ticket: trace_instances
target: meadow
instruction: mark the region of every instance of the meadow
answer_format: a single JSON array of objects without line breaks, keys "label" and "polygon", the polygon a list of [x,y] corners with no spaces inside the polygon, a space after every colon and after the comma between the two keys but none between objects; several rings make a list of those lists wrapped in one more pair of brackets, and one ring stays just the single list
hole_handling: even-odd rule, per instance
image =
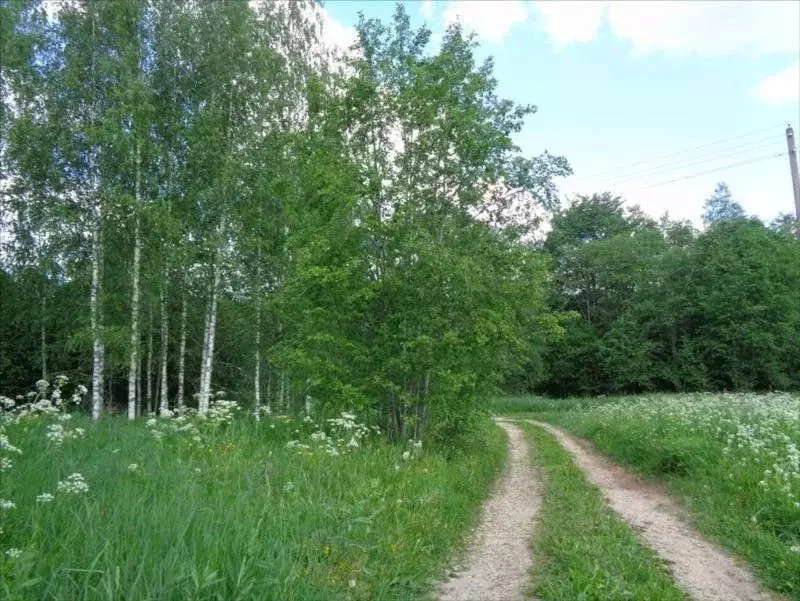
[{"label": "meadow", "polygon": [[[34,399],[23,412],[5,412],[2,424],[0,499],[0,597],[12,601],[56,599],[65,601],[302,599],[307,600],[405,599],[423,597],[443,571],[454,550],[461,546],[506,455],[504,433],[490,424],[475,433],[473,446],[449,459],[413,440],[394,445],[348,412],[326,420],[242,415],[234,403],[218,399],[205,419],[190,413],[133,421],[111,416],[95,423],[68,410]],[[2,396],[6,410],[14,401]]]},{"label": "meadow", "polygon": [[519,416],[528,415],[563,427],[571,432],[594,442],[598,449],[646,478],[664,483],[690,512],[698,529],[738,555],[747,558],[767,585],[794,598],[800,598],[800,395],[775,393],[771,394],[689,394],[564,400],[518,397],[498,399],[495,409]]}]

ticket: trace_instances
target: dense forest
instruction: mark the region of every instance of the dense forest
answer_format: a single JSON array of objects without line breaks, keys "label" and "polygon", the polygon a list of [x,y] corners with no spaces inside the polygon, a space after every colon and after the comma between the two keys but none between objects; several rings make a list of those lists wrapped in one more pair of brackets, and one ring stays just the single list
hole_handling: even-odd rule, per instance
[{"label": "dense forest", "polygon": [[184,2],[180,0],[75,0],[53,15],[42,0],[1,0],[0,213],[0,391],[22,395],[37,380],[64,374],[89,389],[85,407],[96,417],[110,410],[135,415],[192,406],[204,413],[219,390],[255,412],[353,410],[380,423],[391,436],[450,439],[466,432],[488,396],[501,387],[559,395],[650,391],[800,389],[800,249],[790,216],[767,225],[746,216],[724,184],[707,200],[704,230],[664,217],[657,222],[608,192],[560,201],[556,184],[571,171],[566,158],[549,154],[525,158],[513,138],[536,109],[497,97],[492,61],[475,59],[476,41],[453,24],[435,51],[429,50],[430,30],[414,29],[401,6],[389,24],[361,17],[357,45],[342,54],[324,46],[316,6],[299,2]]}]

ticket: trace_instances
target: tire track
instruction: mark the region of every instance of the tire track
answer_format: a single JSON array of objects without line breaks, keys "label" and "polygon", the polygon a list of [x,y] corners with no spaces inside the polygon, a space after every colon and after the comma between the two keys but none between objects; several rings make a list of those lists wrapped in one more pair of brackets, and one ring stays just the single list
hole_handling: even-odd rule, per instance
[{"label": "tire track", "polygon": [[530,542],[541,501],[539,480],[530,460],[528,443],[521,429],[511,423],[498,420],[498,424],[507,432],[509,441],[509,455],[507,467],[483,509],[479,525],[474,535],[464,569],[439,587],[439,601],[522,601],[530,598],[525,595],[530,587],[530,577],[533,560]]},{"label": "tire track", "polygon": [[777,601],[781,597],[766,592],[748,570],[722,549],[708,541],[690,527],[684,511],[659,488],[642,482],[607,458],[597,453],[586,443],[549,424],[528,420],[528,422],[550,432],[571,455],[590,481],[599,488],[609,506],[624,520],[634,528],[647,545],[666,562],[676,582],[695,601]]}]

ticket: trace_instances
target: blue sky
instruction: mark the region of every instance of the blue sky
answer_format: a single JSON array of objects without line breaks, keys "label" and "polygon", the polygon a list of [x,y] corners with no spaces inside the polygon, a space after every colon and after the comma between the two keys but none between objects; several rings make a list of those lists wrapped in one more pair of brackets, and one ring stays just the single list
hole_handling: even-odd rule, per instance
[{"label": "blue sky", "polygon": [[[415,24],[427,23],[436,38],[453,19],[479,35],[481,56],[494,55],[500,94],[521,103],[531,103],[539,107],[516,140],[526,154],[537,154],[545,150],[568,157],[576,175],[559,183],[563,196],[609,190],[657,217],[668,211],[673,218],[689,218],[699,226],[703,203],[718,181],[726,181],[747,212],[765,219],[794,209],[784,130],[789,122],[800,137],[800,2],[789,0],[774,2],[566,2],[424,0],[404,3]],[[349,38],[359,10],[369,17],[390,18],[395,4],[389,1],[329,0],[325,6],[328,35],[337,42]]]}]

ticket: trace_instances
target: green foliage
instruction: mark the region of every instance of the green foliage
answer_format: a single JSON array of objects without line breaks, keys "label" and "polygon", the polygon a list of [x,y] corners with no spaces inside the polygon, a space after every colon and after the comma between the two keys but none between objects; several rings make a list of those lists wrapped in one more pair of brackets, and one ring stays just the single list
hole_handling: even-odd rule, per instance
[{"label": "green foliage", "polygon": [[710,198],[706,200],[704,207],[703,220],[706,225],[712,225],[728,221],[744,218],[745,214],[741,205],[733,200],[728,185],[722,182],[717,185],[713,194]]},{"label": "green foliage", "polygon": [[720,186],[715,197],[715,215],[708,229],[697,236],[686,223],[662,219],[659,225],[642,218],[636,210],[624,211],[620,200],[609,195],[581,198],[555,216],[545,247],[553,258],[554,276],[553,307],[575,311],[578,317],[564,322],[564,333],[546,346],[543,375],[528,388],[562,396],[643,392],[651,390],[782,390],[800,387],[797,368],[800,321],[796,290],[800,289],[800,246],[787,232],[770,230],[760,222],[735,212],[726,187]]},{"label": "green foliage", "polygon": [[[89,297],[93,258],[86,251],[86,233],[99,254],[99,328],[88,328],[87,307],[71,306],[63,312],[76,326],[61,332],[50,324],[61,308],[51,304],[40,311],[47,325],[43,343],[36,336],[36,311],[22,312],[24,343],[1,359],[10,365],[17,353],[29,358],[1,383],[13,394],[32,378],[33,357],[70,341],[71,354],[60,354],[50,368],[77,370],[95,341],[105,344],[104,365],[112,394],[139,370],[139,389],[153,389],[163,356],[166,360],[168,397],[173,395],[185,364],[187,397],[199,389],[197,369],[246,404],[267,404],[277,412],[295,411],[309,402],[323,413],[352,408],[382,424],[391,436],[416,439],[426,435],[443,446],[464,444],[490,392],[508,374],[541,357],[544,341],[555,328],[545,302],[546,261],[539,251],[522,241],[557,202],[554,179],[570,172],[565,159],[555,156],[523,157],[512,139],[535,108],[499,98],[491,60],[479,64],[474,57],[476,42],[455,25],[448,29],[437,52],[426,50],[431,32],[414,28],[401,5],[389,24],[364,18],[358,26],[359,48],[333,66],[315,39],[314,6],[236,0],[189,5],[172,0],[82,1],[48,21],[41,0],[3,6],[12,23],[3,101],[14,108],[3,132],[3,152],[12,172],[13,235],[3,256],[7,285],[28,293],[21,270],[38,271],[52,289],[70,285],[78,296]],[[186,349],[179,345],[186,306]]]},{"label": "green foliage", "polygon": [[[143,421],[130,423],[114,417],[95,424],[73,418],[67,425],[85,427],[87,437],[64,441],[59,447],[45,440],[47,420],[31,418],[6,427],[6,436],[24,451],[0,481],[0,498],[16,500],[16,508],[3,512],[2,549],[19,548],[21,557],[0,561],[0,596],[13,601],[53,598],[74,600],[147,599],[249,600],[268,599],[420,599],[441,575],[453,547],[462,544],[504,459],[505,441],[502,431],[485,420],[460,456],[447,460],[439,453],[425,449],[403,460],[403,448],[374,440],[347,454],[334,457],[320,451],[310,454],[287,447],[287,442],[312,426],[297,420],[236,420],[222,428],[206,429],[200,443],[183,433],[157,439]],[[55,484],[78,472],[89,486],[85,494],[57,493]],[[56,493],[51,503],[36,503],[37,494]]]}]

